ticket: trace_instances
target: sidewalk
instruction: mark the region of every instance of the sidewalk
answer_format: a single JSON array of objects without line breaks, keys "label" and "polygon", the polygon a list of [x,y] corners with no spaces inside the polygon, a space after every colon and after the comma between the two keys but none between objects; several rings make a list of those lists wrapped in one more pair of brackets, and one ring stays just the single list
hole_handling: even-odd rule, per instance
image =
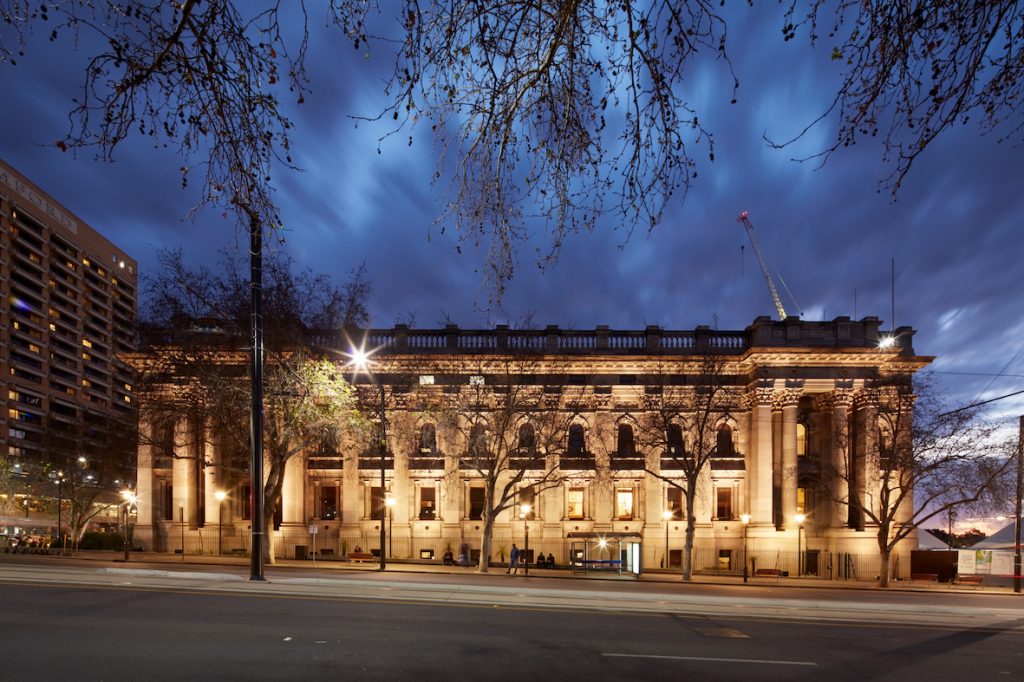
[{"label": "sidewalk", "polygon": [[[879,588],[875,581],[833,580],[815,577],[749,577],[749,586],[772,587],[862,590],[884,592],[938,592],[1013,595],[1011,587],[971,587],[953,586],[947,583],[931,583],[904,581],[893,581],[887,589]],[[528,576],[554,579],[683,584],[680,573],[655,569],[639,576],[593,571],[586,573],[573,572],[567,569],[538,569],[530,567]],[[232,566],[244,571],[250,566],[249,558],[236,556],[188,555],[142,552],[132,552],[129,563],[165,565],[169,569],[175,566]],[[492,577],[505,576],[505,565],[494,565],[487,574],[478,574],[475,567],[465,568],[388,559],[386,569],[387,574],[426,574]],[[340,560],[308,560],[278,559],[273,565],[266,565],[266,569],[287,569],[300,571],[379,572],[379,563],[356,563]],[[743,586],[743,576],[715,575],[694,575],[690,584]],[[124,563],[123,553],[97,550],[82,550],[76,559],[82,560]],[[51,555],[50,559],[61,561],[62,557]],[[518,576],[526,576],[521,566]]]}]

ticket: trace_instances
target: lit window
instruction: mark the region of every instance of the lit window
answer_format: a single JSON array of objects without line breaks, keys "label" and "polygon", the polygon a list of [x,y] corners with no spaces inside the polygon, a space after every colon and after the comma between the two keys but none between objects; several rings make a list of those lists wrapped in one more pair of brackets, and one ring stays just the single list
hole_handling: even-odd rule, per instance
[{"label": "lit window", "polygon": [[433,375],[419,375],[419,383],[421,386],[428,385],[434,385],[435,381]]},{"label": "lit window", "polygon": [[570,488],[567,493],[567,518],[572,519],[584,519],[584,488],[580,487],[575,488]]},{"label": "lit window", "polygon": [[799,422],[796,426],[796,451],[798,457],[804,457],[807,453],[807,429],[805,425]]},{"label": "lit window", "polygon": [[479,375],[471,375],[468,383],[472,386],[483,386],[485,382],[483,376]]},{"label": "lit window", "polygon": [[85,387],[90,387],[92,386],[91,382],[87,379],[82,379],[82,385]]},{"label": "lit window", "polygon": [[802,487],[797,487],[796,508],[796,512],[799,514],[806,514],[806,489]]},{"label": "lit window", "polygon": [[83,265],[88,266],[92,265],[91,264],[90,260],[87,258],[83,258],[82,263],[83,261]]},{"label": "lit window", "polygon": [[49,325],[50,331],[51,331],[55,332],[57,329],[55,325],[56,324],[50,323]]},{"label": "lit window", "polygon": [[83,338],[82,343],[82,345],[86,347],[90,348],[94,347],[91,341]]},{"label": "lit window", "polygon": [[131,403],[131,398],[128,396],[122,396],[123,400],[127,403]]},{"label": "lit window", "polygon": [[732,506],[733,492],[732,488],[721,487],[716,489],[716,514],[715,518],[721,520],[731,520],[733,517]]},{"label": "lit window", "polygon": [[633,506],[634,498],[633,489],[626,490],[620,489],[616,491],[616,518],[620,520],[628,520],[633,518]]}]

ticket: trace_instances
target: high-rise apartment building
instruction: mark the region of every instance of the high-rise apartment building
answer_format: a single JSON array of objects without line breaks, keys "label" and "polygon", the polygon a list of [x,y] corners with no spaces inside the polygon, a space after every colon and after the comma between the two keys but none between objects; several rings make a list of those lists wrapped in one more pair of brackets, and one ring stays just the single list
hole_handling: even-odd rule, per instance
[{"label": "high-rise apartment building", "polygon": [[133,413],[132,371],[117,356],[134,348],[137,298],[137,262],[12,167],[0,160],[0,381],[7,408],[0,419],[0,449],[14,473],[30,471],[45,455],[48,425],[54,420],[70,427],[82,423],[102,424],[112,415]]}]

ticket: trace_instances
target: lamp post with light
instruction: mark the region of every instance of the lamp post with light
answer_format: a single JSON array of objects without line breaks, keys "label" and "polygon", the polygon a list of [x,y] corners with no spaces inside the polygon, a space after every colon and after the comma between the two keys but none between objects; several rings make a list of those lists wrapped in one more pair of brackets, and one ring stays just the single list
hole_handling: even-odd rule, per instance
[{"label": "lamp post with light", "polygon": [[[379,412],[380,424],[379,443],[380,465],[380,488],[382,497],[385,490],[386,440],[385,403],[384,383],[376,381],[369,367],[370,358],[368,353],[363,348],[354,349],[348,354],[352,365],[359,371],[364,371],[372,382],[378,386],[380,401]],[[380,559],[379,570],[386,570],[385,548],[386,538],[386,532],[384,522],[384,515],[386,509],[382,508],[382,516],[380,526]]]},{"label": "lamp post with light", "polygon": [[806,517],[803,513],[794,515],[794,519],[798,526],[798,547],[797,564],[798,562],[797,571],[798,577],[802,577],[803,570],[802,569],[803,565],[802,556],[802,540],[803,524],[806,518]]},{"label": "lamp post with light", "polygon": [[222,541],[223,515],[224,507],[223,503],[227,496],[226,492],[222,490],[218,490],[213,494],[218,503],[218,556],[222,556]]},{"label": "lamp post with light", "polygon": [[386,506],[388,514],[388,556],[393,559],[393,523],[394,507],[396,503],[396,499],[389,493],[385,499]]},{"label": "lamp post with light", "polygon": [[128,562],[130,558],[129,529],[129,508],[137,502],[137,497],[133,491],[129,489],[121,490],[121,495],[124,500],[123,511],[124,535],[124,561]]},{"label": "lamp post with light", "polygon": [[669,521],[673,518],[673,513],[669,508],[663,511],[662,515],[665,522],[665,539],[664,566],[666,571],[670,570],[669,551]]},{"label": "lamp post with light", "polygon": [[57,534],[58,542],[61,546],[61,554],[64,555],[64,547],[62,537],[62,508],[63,504],[62,493],[64,474],[60,469],[56,474],[58,498],[57,519]]},{"label": "lamp post with light", "polygon": [[743,583],[749,583],[749,573],[748,566],[749,562],[748,557],[748,531],[751,518],[751,514],[742,514],[740,518],[742,522],[744,531],[743,558]]},{"label": "lamp post with light", "polygon": [[524,559],[525,575],[528,576],[529,572],[529,529],[528,516],[531,511],[531,505],[526,503],[520,505],[520,515],[524,522],[524,546],[523,555]]}]

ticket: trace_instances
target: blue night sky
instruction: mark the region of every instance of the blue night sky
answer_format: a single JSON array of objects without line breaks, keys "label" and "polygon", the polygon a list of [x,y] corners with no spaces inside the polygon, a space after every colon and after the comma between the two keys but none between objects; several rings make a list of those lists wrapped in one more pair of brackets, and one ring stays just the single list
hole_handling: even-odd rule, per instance
[{"label": "blue night sky", "polygon": [[[891,168],[882,164],[880,145],[864,142],[832,158],[822,169],[790,158],[819,150],[832,139],[834,122],[826,122],[792,150],[770,150],[761,137],[788,138],[820,114],[836,90],[836,69],[825,43],[812,50],[804,39],[782,41],[778,6],[753,9],[731,9],[730,47],[740,86],[738,105],[730,105],[730,81],[723,65],[709,60],[691,69],[684,83],[689,98],[717,139],[716,161],[699,151],[700,176],[684,202],[672,203],[662,224],[649,234],[639,228],[623,248],[626,229],[616,224],[571,239],[556,266],[543,273],[534,265],[536,244],[523,246],[501,313],[487,312],[477,252],[433,226],[446,188],[430,184],[436,161],[427,125],[415,130],[412,147],[403,133],[387,140],[378,156],[377,139],[388,128],[354,121],[349,115],[373,115],[385,104],[382,81],[393,57],[379,44],[368,59],[313,15],[309,63],[313,94],[290,114],[296,126],[293,154],[303,173],[278,172],[274,182],[288,231],[283,245],[301,265],[342,277],[347,270],[365,261],[373,286],[371,306],[375,326],[389,326],[412,315],[418,327],[440,326],[448,319],[468,328],[531,317],[534,324],[586,329],[601,323],[627,329],[656,324],[675,329],[715,323],[721,329],[743,329],[755,316],[775,313],[737,213],[748,209],[769,262],[780,271],[808,320],[853,314],[856,288],[858,316],[875,315],[890,325],[890,258],[896,259],[896,324],[915,327],[917,353],[938,356],[934,369],[956,373],[1007,373],[1005,377],[941,375],[961,402],[1024,389],[1024,319],[1024,250],[1017,234],[1024,208],[1019,149],[967,127],[946,134],[920,157],[895,202],[877,186]],[[213,263],[216,250],[244,242],[232,221],[213,208],[188,218],[196,196],[181,189],[176,154],[136,139],[120,149],[113,164],[94,161],[91,153],[63,154],[51,144],[67,131],[67,113],[80,85],[84,54],[47,41],[38,35],[16,67],[0,65],[6,105],[0,109],[0,156],[137,259],[143,276],[153,266],[156,249],[181,246],[193,263]],[[997,403],[997,414],[1024,414],[1024,396]]]}]

